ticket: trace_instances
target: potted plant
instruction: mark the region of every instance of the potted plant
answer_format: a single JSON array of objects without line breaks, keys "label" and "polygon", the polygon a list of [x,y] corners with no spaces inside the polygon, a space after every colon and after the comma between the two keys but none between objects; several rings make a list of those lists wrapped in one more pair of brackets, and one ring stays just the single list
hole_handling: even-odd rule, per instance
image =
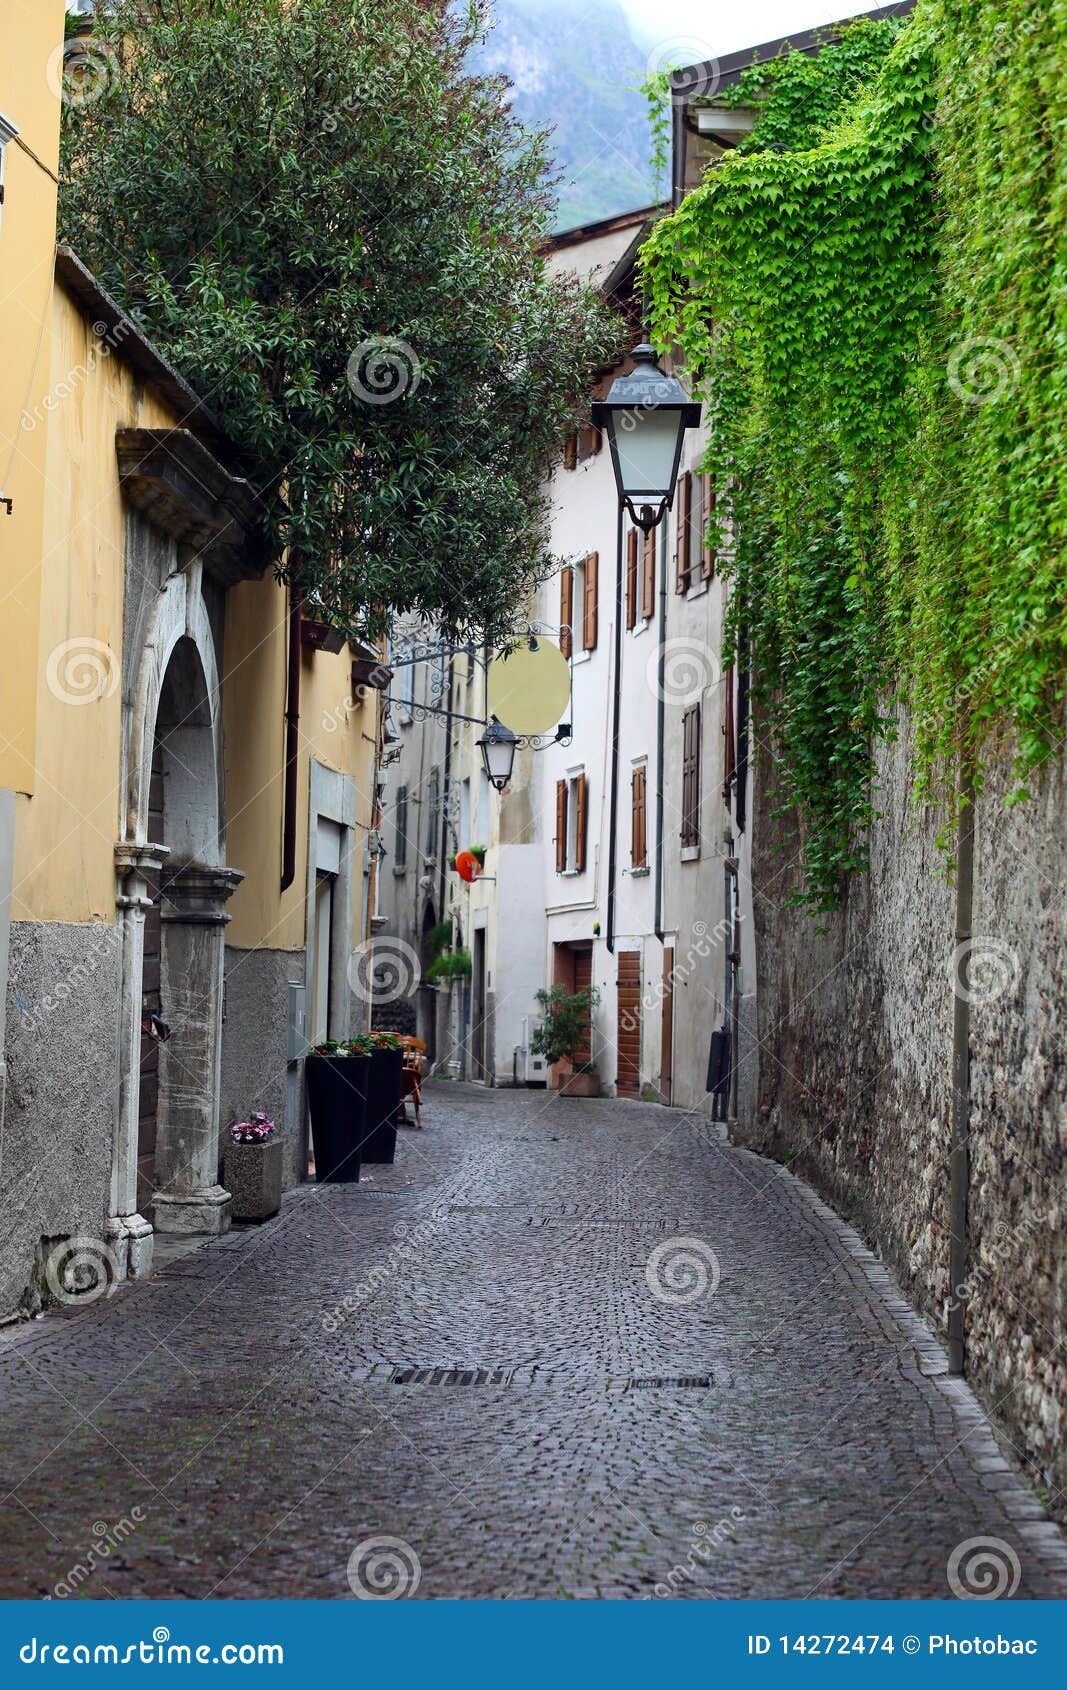
[{"label": "potted plant", "polygon": [[361,1150],[361,1161],[369,1163],[390,1163],[394,1162],[403,1082],[403,1047],[400,1038],[392,1032],[375,1030],[359,1035],[349,1042],[348,1050],[368,1058],[364,1128]]},{"label": "potted plant", "polygon": [[536,1054],[542,1055],[550,1065],[569,1064],[567,1071],[560,1074],[559,1095],[592,1097],[599,1093],[599,1076],[590,1062],[575,1066],[575,1055],[590,1044],[590,1015],[600,1000],[599,989],[593,986],[571,993],[560,983],[551,988],[538,990],[537,998],[543,1017],[531,1040],[530,1048]]},{"label": "potted plant", "polygon": [[365,1131],[365,1113],[370,1060],[365,1054],[351,1052],[345,1043],[330,1039],[314,1047],[304,1062],[316,1174],[318,1183],[358,1182],[360,1175],[360,1150]]},{"label": "potted plant", "polygon": [[274,1216],[280,1208],[283,1178],[283,1141],[274,1124],[263,1112],[253,1112],[248,1120],[231,1124],[224,1159],[224,1175],[226,1186],[232,1197],[232,1216],[236,1220],[261,1221]]},{"label": "potted plant", "polygon": [[430,965],[425,977],[428,983],[448,986],[456,979],[470,979],[472,974],[472,960],[470,951],[464,947],[441,952]]}]

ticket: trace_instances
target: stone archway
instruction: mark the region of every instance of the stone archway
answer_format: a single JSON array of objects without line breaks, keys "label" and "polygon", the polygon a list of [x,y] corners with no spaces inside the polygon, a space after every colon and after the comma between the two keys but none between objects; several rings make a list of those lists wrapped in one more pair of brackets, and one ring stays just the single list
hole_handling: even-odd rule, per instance
[{"label": "stone archway", "polygon": [[[217,1232],[229,1225],[229,1196],[218,1183],[220,1062],[225,904],[243,876],[224,865],[220,696],[213,636],[201,588],[201,566],[196,562],[168,577],[148,616],[129,708],[123,776],[124,836],[116,846],[117,902],[122,930],[122,990],[120,1016],[120,1079],[112,1180],[112,1234],[125,1237],[127,1270],[142,1273],[150,1263],[152,1228],[137,1207],[145,976],[145,925],[159,896],[159,1015],[171,1032],[159,1049],[158,1100],[155,1109],[153,1221],[158,1231]],[[153,809],[152,770],[156,768],[157,794]]]}]

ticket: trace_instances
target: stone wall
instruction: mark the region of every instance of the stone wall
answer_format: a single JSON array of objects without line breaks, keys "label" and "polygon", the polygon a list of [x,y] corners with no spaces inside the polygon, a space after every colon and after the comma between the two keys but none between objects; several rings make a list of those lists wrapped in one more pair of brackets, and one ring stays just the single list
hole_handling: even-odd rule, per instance
[{"label": "stone wall", "polygon": [[[870,873],[852,880],[843,909],[818,923],[787,903],[796,886],[794,817],[775,817],[774,759],[764,754],[758,771],[754,871],[758,958],[760,1064],[757,1107],[738,1127],[743,1141],[785,1162],[818,1186],[879,1247],[915,1300],[942,1330],[949,1302],[948,1233],[955,895],[935,840],[945,816],[913,803],[910,734],[904,721],[897,742],[879,753],[880,817],[872,829]],[[969,982],[971,1006],[972,1157],[969,1270],[960,1294],[966,1307],[968,1375],[1033,1473],[1055,1488],[1067,1482],[1067,1360],[1063,1349],[1067,1262],[1062,1229],[1067,1131],[1067,1045],[1062,1030],[1067,1010],[1067,797],[1063,763],[1052,764],[1032,786],[1032,801],[1009,808],[1010,756],[1006,753],[989,774],[976,808],[974,897]]]},{"label": "stone wall", "polygon": [[0,1318],[38,1306],[42,1260],[57,1239],[80,1237],[93,1242],[86,1248],[101,1262],[109,1200],[118,1077],[119,930],[115,926],[15,921],[11,924],[6,1043],[8,1082],[0,1151],[0,1209],[4,1225],[0,1241]]},{"label": "stone wall", "polygon": [[259,948],[225,947],[225,973],[220,1106],[220,1151],[224,1151],[229,1125],[256,1110],[264,1111],[286,1138],[284,1183],[287,1189],[307,1177],[307,1140],[303,1112],[302,1066],[287,1063],[288,984],[305,980],[305,952]]}]

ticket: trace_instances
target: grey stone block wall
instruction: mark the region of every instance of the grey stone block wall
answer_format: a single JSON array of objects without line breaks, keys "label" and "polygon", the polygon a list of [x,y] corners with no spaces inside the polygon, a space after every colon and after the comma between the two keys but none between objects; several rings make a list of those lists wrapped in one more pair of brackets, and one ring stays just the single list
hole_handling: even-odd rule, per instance
[{"label": "grey stone block wall", "polygon": [[287,1062],[288,983],[305,979],[305,951],[225,947],[224,1012],[222,1050],[220,1125],[223,1146],[228,1125],[255,1110],[263,1110],[285,1134],[284,1184],[287,1189],[306,1177],[306,1134],[303,1118],[302,1064],[292,1071]]},{"label": "grey stone block wall", "polygon": [[[943,1327],[949,1302],[948,1239],[955,894],[935,839],[946,817],[911,801],[914,765],[907,721],[895,743],[879,751],[879,818],[872,829],[870,873],[853,878],[842,910],[818,921],[789,906],[797,844],[790,816],[777,817],[774,760],[765,755],[758,770],[754,869],[758,959],[759,1080],[755,1110],[738,1124],[741,1141],[780,1158],[821,1188],[879,1247],[920,1305]],[[970,1268],[965,1286],[968,1375],[1021,1451],[1054,1487],[1067,1481],[1067,1360],[1063,1344],[1067,1306],[1067,1254],[1062,1225],[1067,1187],[1064,1153],[1067,1123],[1067,801],[1062,763],[1051,767],[1034,783],[1032,802],[1008,808],[1010,753],[989,774],[976,811],[972,978]]]},{"label": "grey stone block wall", "polygon": [[74,1236],[103,1241],[109,1204],[113,1136],[118,1084],[118,1010],[120,987],[120,936],[118,927],[16,921],[11,924],[6,1028],[7,1092],[0,1155],[0,1318],[29,1305],[43,1241]]}]

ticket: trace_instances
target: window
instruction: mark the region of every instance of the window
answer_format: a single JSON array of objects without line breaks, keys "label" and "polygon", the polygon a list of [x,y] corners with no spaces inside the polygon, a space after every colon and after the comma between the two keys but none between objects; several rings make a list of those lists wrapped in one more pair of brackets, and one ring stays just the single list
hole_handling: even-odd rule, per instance
[{"label": "window", "polygon": [[700,842],[700,766],[701,744],[701,709],[698,703],[687,709],[683,714],[681,844],[684,851],[698,853]]},{"label": "window", "polygon": [[397,789],[395,805],[394,868],[395,872],[403,871],[407,865],[407,825],[408,791],[406,786],[401,786]]},{"label": "window", "polygon": [[655,607],[656,578],[656,529],[643,534],[642,555],[642,615],[645,620],[651,621],[654,615]]},{"label": "window", "polygon": [[637,607],[638,595],[638,534],[636,529],[631,528],[627,535],[626,574],[626,628],[631,631],[636,624],[638,613]]},{"label": "window", "polygon": [[556,782],[556,872],[579,874],[585,871],[587,854],[587,778],[582,770]]},{"label": "window", "polygon": [[676,569],[675,588],[677,593],[684,594],[688,591],[691,583],[691,507],[692,475],[687,471],[678,477],[677,488],[676,536]]},{"label": "window", "polygon": [[589,553],[577,566],[565,566],[560,573],[560,648],[564,656],[570,659],[575,651],[592,651],[596,647],[598,636],[598,552]]},{"label": "window", "polygon": [[425,844],[426,853],[431,856],[436,855],[437,837],[437,825],[439,805],[439,772],[436,767],[431,770],[428,784]]},{"label": "window", "polygon": [[633,766],[631,781],[632,808],[631,851],[631,865],[634,871],[647,871],[647,846],[646,825],[647,803],[647,764],[643,761]]}]

